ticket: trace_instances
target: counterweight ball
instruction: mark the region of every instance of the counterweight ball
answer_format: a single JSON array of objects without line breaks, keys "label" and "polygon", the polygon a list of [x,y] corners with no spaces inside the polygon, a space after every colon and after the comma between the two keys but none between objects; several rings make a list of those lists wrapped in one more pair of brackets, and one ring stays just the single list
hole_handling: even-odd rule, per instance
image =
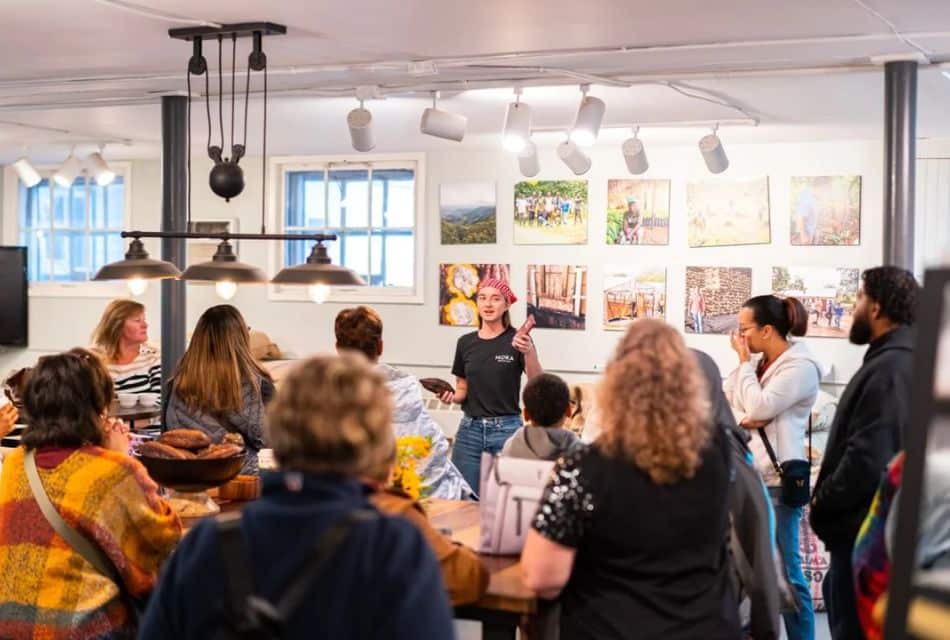
[{"label": "counterweight ball", "polygon": [[236,163],[230,162],[223,162],[215,164],[210,173],[209,180],[210,187],[213,192],[227,201],[241,193],[245,185],[242,168]]}]

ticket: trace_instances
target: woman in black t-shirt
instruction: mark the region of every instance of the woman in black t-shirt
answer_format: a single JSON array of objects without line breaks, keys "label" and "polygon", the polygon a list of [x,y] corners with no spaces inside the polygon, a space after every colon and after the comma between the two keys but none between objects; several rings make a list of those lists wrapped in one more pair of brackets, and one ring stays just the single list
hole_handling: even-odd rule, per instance
[{"label": "woman in black t-shirt", "polygon": [[517,299],[506,282],[496,278],[489,278],[480,283],[477,298],[479,330],[465,335],[458,339],[452,372],[456,377],[456,390],[443,393],[441,397],[444,402],[461,404],[464,412],[453,446],[452,460],[474,491],[479,492],[481,456],[483,452],[499,453],[506,441],[522,426],[519,401],[521,376],[524,371],[529,379],[543,373],[530,335],[517,333],[510,323],[509,308]]},{"label": "woman in black t-shirt", "polygon": [[521,557],[525,583],[544,598],[558,598],[561,605],[560,634],[562,640],[596,639],[739,640],[741,633],[726,546],[728,526],[729,448],[723,432],[710,420],[707,393],[700,369],[678,333],[663,322],[646,319],[635,322],[618,346],[598,392],[603,432],[596,442],[560,460],[543,497]]}]

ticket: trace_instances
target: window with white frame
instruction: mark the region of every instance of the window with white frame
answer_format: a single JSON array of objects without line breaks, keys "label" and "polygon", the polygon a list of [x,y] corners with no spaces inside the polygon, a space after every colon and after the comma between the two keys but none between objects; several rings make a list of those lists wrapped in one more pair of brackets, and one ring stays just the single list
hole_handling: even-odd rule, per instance
[{"label": "window with white frame", "polygon": [[[281,217],[283,232],[288,234],[333,233],[339,237],[326,245],[333,263],[353,269],[371,286],[358,292],[362,298],[408,297],[417,293],[418,284],[417,244],[419,240],[419,158],[402,160],[339,162],[311,162],[280,165],[283,191]],[[304,263],[314,242],[286,241],[281,248],[280,267]]]},{"label": "window with white frame", "polygon": [[31,284],[56,283],[80,283],[89,281],[103,265],[124,258],[124,244],[120,234],[126,220],[126,181],[123,175],[117,175],[114,181],[106,186],[99,186],[92,177],[80,176],[68,187],[64,187],[46,178],[30,189],[18,181],[18,220],[19,244],[28,247],[28,278]]}]

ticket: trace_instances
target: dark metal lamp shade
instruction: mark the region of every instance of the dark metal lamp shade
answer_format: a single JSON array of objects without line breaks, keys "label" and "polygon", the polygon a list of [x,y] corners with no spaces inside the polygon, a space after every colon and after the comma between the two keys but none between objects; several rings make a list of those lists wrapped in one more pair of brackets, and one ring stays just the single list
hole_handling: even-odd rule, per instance
[{"label": "dark metal lamp shade", "polygon": [[212,282],[229,281],[235,283],[260,283],[268,281],[265,274],[256,266],[238,261],[232,246],[226,239],[221,241],[211,261],[201,263],[188,267],[181,275],[181,280],[194,281],[208,281]]},{"label": "dark metal lamp shade", "polygon": [[353,270],[340,266],[333,265],[327,253],[327,248],[318,242],[313,248],[310,255],[304,264],[284,268],[270,281],[275,284],[292,285],[309,285],[322,284],[330,286],[366,286],[365,281],[357,274]]},{"label": "dark metal lamp shade", "polygon": [[144,280],[177,278],[182,275],[178,268],[171,262],[151,259],[140,239],[134,238],[130,244],[129,249],[123,260],[107,264],[100,268],[93,278],[94,281],[140,279]]}]

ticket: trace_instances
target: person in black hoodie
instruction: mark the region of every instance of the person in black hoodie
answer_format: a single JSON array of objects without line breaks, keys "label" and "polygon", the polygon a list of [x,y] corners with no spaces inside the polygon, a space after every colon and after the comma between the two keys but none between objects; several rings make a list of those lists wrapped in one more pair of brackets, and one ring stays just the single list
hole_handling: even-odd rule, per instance
[{"label": "person in black hoodie", "polygon": [[832,639],[851,640],[864,638],[857,614],[851,559],[855,538],[869,508],[882,474],[890,460],[901,448],[903,430],[908,423],[913,361],[915,311],[919,286],[911,273],[898,267],[886,266],[865,270],[854,311],[850,342],[860,345],[869,344],[862,366],[849,383],[840,398],[811,502],[810,526],[830,551],[831,563],[823,583],[823,596],[828,609]]}]

